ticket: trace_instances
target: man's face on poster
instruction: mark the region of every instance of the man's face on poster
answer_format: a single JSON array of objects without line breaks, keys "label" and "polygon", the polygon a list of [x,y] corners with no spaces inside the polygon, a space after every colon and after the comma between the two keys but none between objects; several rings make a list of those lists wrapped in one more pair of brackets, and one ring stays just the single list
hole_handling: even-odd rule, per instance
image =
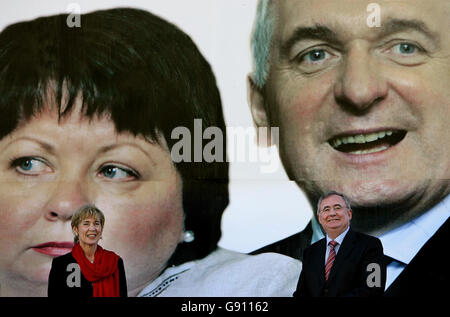
[{"label": "man's face on poster", "polygon": [[333,190],[345,193],[355,205],[370,206],[385,203],[394,203],[415,197],[419,200],[438,194],[442,196],[449,192],[450,164],[450,35],[450,0],[427,1],[419,0],[397,1],[392,0],[376,1],[380,9],[380,27],[369,24],[368,4],[373,1],[351,0],[286,0],[275,2],[272,9],[275,16],[268,78],[264,87],[253,98],[253,114],[258,113],[258,102],[264,114],[259,117],[280,128],[280,156],[289,176],[308,192],[322,193]]}]

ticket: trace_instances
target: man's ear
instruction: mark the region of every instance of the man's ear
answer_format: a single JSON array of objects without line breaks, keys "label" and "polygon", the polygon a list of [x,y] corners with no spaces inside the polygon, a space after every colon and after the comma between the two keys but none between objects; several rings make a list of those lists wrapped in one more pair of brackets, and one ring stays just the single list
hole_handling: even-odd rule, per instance
[{"label": "man's ear", "polygon": [[269,121],[264,96],[261,90],[254,82],[252,78],[252,74],[247,75],[247,97],[253,121],[257,129],[258,142],[258,146],[268,147],[272,145],[271,138],[272,140]]}]

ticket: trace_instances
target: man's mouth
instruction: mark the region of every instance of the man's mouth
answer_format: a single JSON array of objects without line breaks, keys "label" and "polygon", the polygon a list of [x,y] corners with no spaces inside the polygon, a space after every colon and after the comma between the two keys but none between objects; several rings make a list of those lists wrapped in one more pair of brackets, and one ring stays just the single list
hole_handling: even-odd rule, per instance
[{"label": "man's mouth", "polygon": [[385,130],[383,131],[360,134],[350,134],[337,136],[332,138],[328,142],[335,150],[350,154],[358,155],[369,154],[379,152],[386,150],[402,141],[406,135],[406,130]]}]

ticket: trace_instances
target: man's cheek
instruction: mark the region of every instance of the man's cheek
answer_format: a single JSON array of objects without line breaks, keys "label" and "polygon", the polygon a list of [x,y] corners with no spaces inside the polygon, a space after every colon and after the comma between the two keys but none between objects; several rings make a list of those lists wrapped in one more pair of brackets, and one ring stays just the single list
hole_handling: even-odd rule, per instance
[{"label": "man's cheek", "polygon": [[[413,107],[422,107],[431,101],[430,97],[434,96],[436,97],[443,92],[437,93],[433,92],[433,84],[436,80],[434,77],[430,78],[425,74],[421,72],[412,73],[403,71],[399,71],[395,72],[389,72],[388,84],[402,100],[406,101],[407,104]],[[441,85],[437,81],[436,84]]]},{"label": "man's cheek", "polygon": [[296,123],[301,123],[305,127],[317,123],[322,112],[326,110],[326,106],[330,101],[334,79],[332,75],[328,74],[321,77],[306,81],[302,80],[302,82],[297,84],[293,83],[289,88],[291,93],[282,94],[280,103],[280,108],[284,108],[284,120]]}]

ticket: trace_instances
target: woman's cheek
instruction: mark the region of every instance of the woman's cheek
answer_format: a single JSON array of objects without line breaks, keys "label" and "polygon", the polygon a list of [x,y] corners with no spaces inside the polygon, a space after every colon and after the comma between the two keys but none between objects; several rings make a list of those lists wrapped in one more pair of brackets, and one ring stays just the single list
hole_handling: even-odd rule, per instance
[{"label": "woman's cheek", "polygon": [[114,250],[113,246],[117,246],[116,250],[123,249],[133,250],[136,252],[149,252],[150,250],[164,253],[164,248],[172,248],[172,246],[181,234],[183,226],[183,215],[181,199],[179,195],[169,191],[163,195],[149,191],[146,196],[150,199],[142,201],[138,201],[137,197],[128,201],[111,205],[111,213],[105,214],[106,220],[102,243],[112,245],[111,250]]},{"label": "woman's cheek", "polygon": [[20,236],[27,232],[39,219],[42,216],[38,207],[28,201],[16,200],[9,197],[8,198],[0,197],[0,237],[2,237],[8,232],[8,236],[4,238],[10,239],[14,236]]}]

